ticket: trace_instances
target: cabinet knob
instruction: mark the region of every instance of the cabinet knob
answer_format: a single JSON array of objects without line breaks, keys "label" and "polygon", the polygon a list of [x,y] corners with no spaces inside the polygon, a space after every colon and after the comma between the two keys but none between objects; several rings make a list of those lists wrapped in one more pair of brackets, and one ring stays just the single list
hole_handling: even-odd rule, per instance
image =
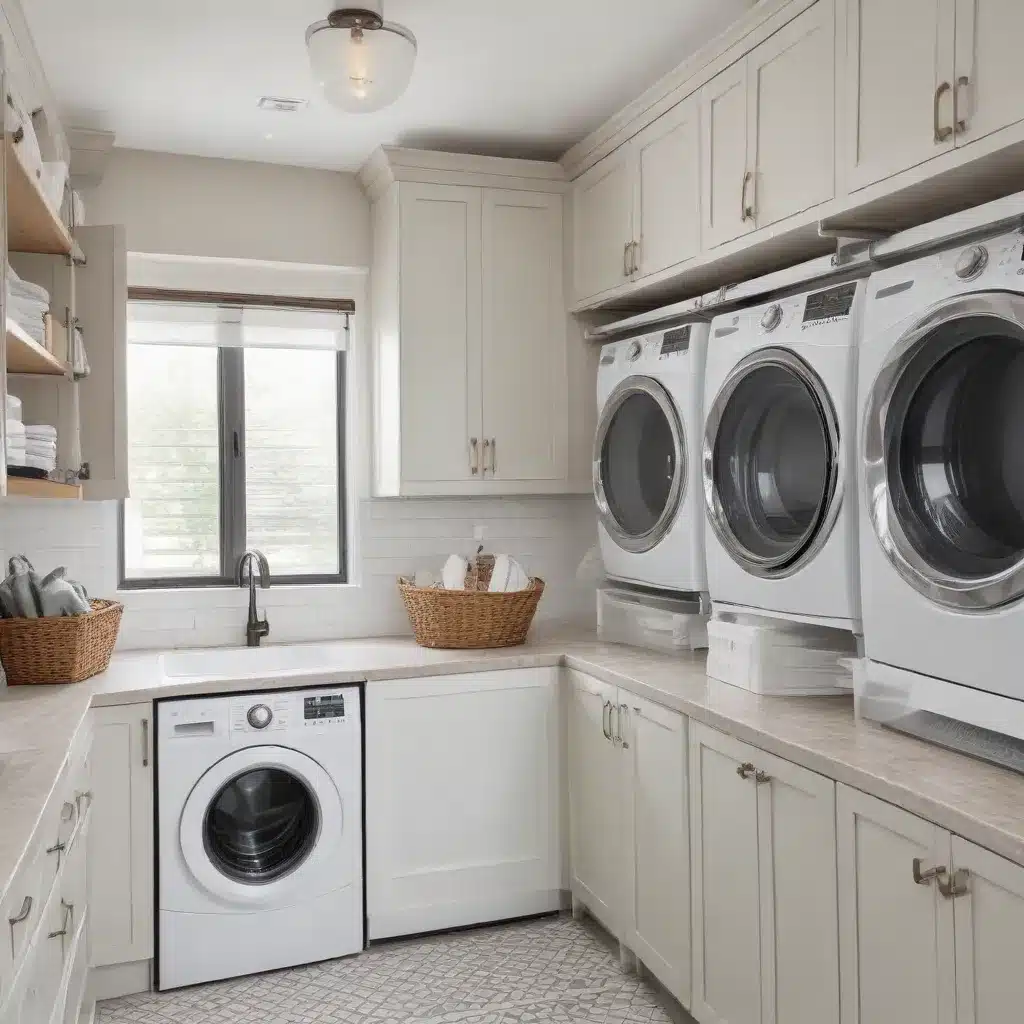
[{"label": "cabinet knob", "polygon": [[755,766],[750,762],[745,762],[736,767],[736,771],[739,776],[744,779],[748,779],[755,771]]}]

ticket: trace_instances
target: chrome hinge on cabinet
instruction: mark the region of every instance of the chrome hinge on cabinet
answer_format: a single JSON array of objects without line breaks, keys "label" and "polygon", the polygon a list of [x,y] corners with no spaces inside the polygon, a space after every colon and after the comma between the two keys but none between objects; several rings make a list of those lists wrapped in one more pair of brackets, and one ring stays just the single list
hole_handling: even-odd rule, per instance
[{"label": "chrome hinge on cabinet", "polygon": [[967,869],[961,868],[954,871],[951,875],[943,869],[943,876],[939,876],[937,882],[940,893],[947,898],[952,899],[969,894],[969,873]]}]

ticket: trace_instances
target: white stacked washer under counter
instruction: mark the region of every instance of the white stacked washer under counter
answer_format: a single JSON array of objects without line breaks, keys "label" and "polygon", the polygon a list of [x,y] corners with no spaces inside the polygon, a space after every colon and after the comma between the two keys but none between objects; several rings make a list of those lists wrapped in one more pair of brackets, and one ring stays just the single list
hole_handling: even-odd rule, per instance
[{"label": "white stacked washer under counter", "polygon": [[[564,732],[548,732],[550,698],[566,702],[581,684],[602,695],[589,725],[593,750],[603,745],[619,833],[572,831],[574,874],[616,851],[602,878],[609,879],[617,917],[603,917],[621,941],[626,965],[635,959],[675,990],[700,1022],[840,1020],[844,1024],[901,1021],[986,1022],[1012,1020],[1024,994],[1013,939],[1024,932],[1024,783],[1019,776],[854,719],[848,698],[765,698],[707,679],[702,656],[660,656],[585,640],[494,652],[429,652],[402,640],[324,645],[319,649],[335,680],[367,677],[370,694],[411,693],[407,714],[438,699],[433,726],[435,749],[448,736],[454,753],[438,760],[443,773],[479,718],[462,710],[493,686],[503,718],[517,707],[509,737],[531,750],[562,759]],[[90,697],[97,727],[106,715],[131,718],[130,743],[97,747],[94,780],[110,779],[102,759],[141,755],[141,727],[155,699],[207,691],[254,692],[267,681],[166,678],[158,655],[118,656],[107,674],[89,683],[40,694],[7,694],[0,709],[39,707],[38,720],[23,717],[23,732],[52,753],[50,778],[17,787],[0,774],[0,805],[11,827],[0,843],[5,883],[11,867],[4,852],[12,842],[27,847],[32,831],[25,807],[43,808]],[[568,758],[555,777],[534,768],[524,779],[516,758],[503,781],[494,766],[509,761],[506,747],[478,743],[469,753],[491,757],[479,782],[468,769],[451,778],[459,793],[510,786],[506,820],[493,796],[472,847],[457,845],[474,830],[459,822],[432,851],[435,865],[458,865],[498,849],[507,863],[516,848],[490,832],[507,820],[519,828],[531,808],[547,815],[567,791],[575,825],[585,771],[576,748],[577,721],[569,726]],[[95,821],[125,819],[124,829],[92,838],[93,899],[105,865],[117,863],[152,830],[152,815],[134,818],[115,791],[95,785]],[[749,848],[727,884],[704,868],[720,849],[745,840]],[[673,850],[689,851],[692,889],[690,928],[671,929],[688,886]],[[93,972],[93,991],[111,995],[118,967]],[[452,823],[450,804],[436,800],[438,832]],[[118,876],[123,906],[132,906],[132,877]],[[729,937],[741,934],[749,952],[738,960]],[[512,889],[513,872],[502,869],[495,887]],[[77,701],[77,722],[55,713]],[[838,935],[838,951],[820,940],[822,931]],[[567,824],[562,802],[557,839],[563,843]],[[814,970],[799,970],[800,957],[813,955]],[[723,999],[723,978],[741,991]],[[302,685],[325,682],[310,668]],[[568,881],[581,908],[588,895]],[[378,742],[368,714],[368,745]],[[425,696],[434,687],[449,691],[439,698]],[[533,828],[534,852],[545,829]],[[294,675],[276,685],[297,685]]]}]

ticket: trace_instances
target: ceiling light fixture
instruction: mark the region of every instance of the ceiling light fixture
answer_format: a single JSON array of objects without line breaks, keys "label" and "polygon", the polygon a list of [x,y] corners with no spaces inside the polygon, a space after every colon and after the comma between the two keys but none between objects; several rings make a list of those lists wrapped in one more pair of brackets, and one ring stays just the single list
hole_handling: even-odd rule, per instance
[{"label": "ceiling light fixture", "polygon": [[306,32],[306,41],[313,72],[328,101],[343,110],[356,113],[377,111],[395,102],[408,86],[416,55],[416,39],[406,27],[384,21],[378,0],[364,0],[365,6],[340,8],[331,12],[327,19],[310,25]]}]

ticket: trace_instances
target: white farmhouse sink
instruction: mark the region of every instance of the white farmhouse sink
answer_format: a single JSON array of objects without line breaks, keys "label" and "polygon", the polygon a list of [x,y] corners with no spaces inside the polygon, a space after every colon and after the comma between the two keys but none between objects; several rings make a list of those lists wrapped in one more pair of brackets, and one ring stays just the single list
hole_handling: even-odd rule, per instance
[{"label": "white farmhouse sink", "polygon": [[338,662],[337,651],[326,645],[296,645],[275,647],[199,650],[168,653],[162,656],[163,675],[170,678],[241,679],[279,677],[283,675],[320,675],[345,670]]}]

